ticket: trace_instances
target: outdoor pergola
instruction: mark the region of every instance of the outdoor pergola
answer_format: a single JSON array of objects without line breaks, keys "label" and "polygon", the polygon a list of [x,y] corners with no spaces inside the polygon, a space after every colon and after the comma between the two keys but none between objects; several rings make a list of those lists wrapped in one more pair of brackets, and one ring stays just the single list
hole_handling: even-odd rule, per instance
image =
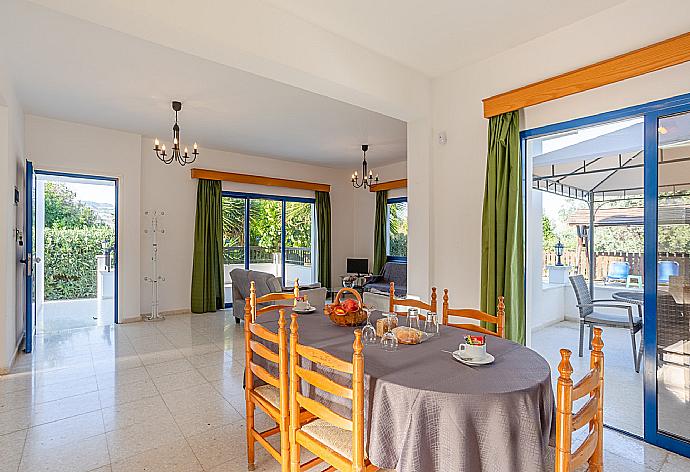
[{"label": "outdoor pergola", "polygon": [[[541,191],[582,201],[587,205],[586,216],[578,235],[586,245],[589,263],[589,283],[590,293],[594,294],[594,276],[596,268],[596,260],[594,252],[595,226],[644,225],[644,211],[642,207],[604,209],[600,207],[609,202],[644,198],[644,127],[641,119],[629,121],[609,132],[547,152],[531,149],[533,175],[532,188]],[[690,160],[690,144],[686,138],[673,130],[659,130],[658,185],[660,200],[658,216],[660,224],[690,224],[690,207],[683,205],[662,205],[661,198],[668,199],[683,195],[690,195],[690,166],[684,163]],[[678,123],[677,129],[682,129],[690,123]],[[689,117],[682,117],[678,120],[690,121]],[[539,147],[546,147],[545,143],[539,143]]]}]

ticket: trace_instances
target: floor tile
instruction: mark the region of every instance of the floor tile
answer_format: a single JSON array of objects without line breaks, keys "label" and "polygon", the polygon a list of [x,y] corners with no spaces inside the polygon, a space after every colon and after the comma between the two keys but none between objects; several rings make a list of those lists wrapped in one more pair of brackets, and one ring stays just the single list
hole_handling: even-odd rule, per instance
[{"label": "floor tile", "polygon": [[146,366],[146,368],[152,378],[155,378],[188,371],[195,369],[187,359],[178,359],[170,361]]},{"label": "floor tile", "polygon": [[31,408],[22,408],[8,411],[0,414],[0,435],[11,433],[20,430],[28,428],[31,420]]},{"label": "floor tile", "polygon": [[107,432],[132,426],[136,424],[145,423],[155,424],[158,420],[158,418],[169,417],[170,413],[161,396],[157,395],[151,397],[145,398],[127,403],[120,404],[112,407],[104,408],[102,412],[105,430]]},{"label": "floor tile", "polygon": [[134,401],[144,398],[160,395],[151,378],[142,381],[132,382],[121,386],[101,389],[99,392],[100,401],[103,408]]},{"label": "floor tile", "polygon": [[0,435],[0,464],[0,472],[16,472],[20,464],[20,462],[23,452],[27,430],[23,430],[4,435]]},{"label": "floor tile", "polygon": [[31,452],[40,449],[53,448],[78,441],[105,433],[102,415],[100,411],[92,412],[32,427],[28,431],[26,442],[25,450]]},{"label": "floor tile", "polygon": [[59,400],[39,404],[34,406],[31,413],[31,425],[35,426],[82,414],[100,410],[101,408],[99,393],[96,391],[64,398]]},{"label": "floor tile", "polygon": [[115,462],[132,456],[142,452],[175,442],[180,441],[184,439],[178,427],[170,414],[166,412],[166,414],[157,416],[156,422],[146,422],[136,423],[130,426],[113,430],[106,433],[108,448],[111,460]]},{"label": "floor tile", "polygon": [[110,388],[119,387],[132,383],[144,381],[150,378],[150,376],[147,370],[144,366],[140,366],[131,369],[117,370],[113,372],[104,372],[97,374],[96,379],[97,377],[98,388],[101,390]]},{"label": "floor tile", "polygon": [[86,472],[104,466],[109,465],[110,461],[105,435],[99,435],[72,443],[66,444],[51,448],[38,448],[31,451],[25,451],[21,463],[19,472]]},{"label": "floor tile", "polygon": [[[207,470],[232,460],[236,463],[246,462],[246,442],[244,438],[246,434],[245,422],[238,422],[216,428],[210,429],[200,434],[189,437],[187,441],[205,470]],[[228,444],[233,444],[233,447],[227,447]]]},{"label": "floor tile", "polygon": [[112,472],[132,472],[136,471],[157,472],[194,472],[203,470],[196,457],[189,446],[186,441],[182,440],[143,452],[125,459],[112,462]]},{"label": "floor tile", "polygon": [[160,393],[163,394],[177,390],[180,390],[199,385],[208,383],[204,377],[195,370],[191,370],[189,371],[177,373],[155,378],[153,380]]}]

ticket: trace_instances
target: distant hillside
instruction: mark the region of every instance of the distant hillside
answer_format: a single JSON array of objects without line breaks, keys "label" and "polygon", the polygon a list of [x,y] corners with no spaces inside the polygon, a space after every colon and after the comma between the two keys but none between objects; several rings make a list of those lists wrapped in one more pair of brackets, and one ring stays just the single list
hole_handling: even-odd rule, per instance
[{"label": "distant hillside", "polygon": [[115,224],[115,209],[113,205],[109,203],[105,203],[89,201],[82,201],[82,203],[93,210],[97,215],[101,223],[105,224],[113,228]]}]

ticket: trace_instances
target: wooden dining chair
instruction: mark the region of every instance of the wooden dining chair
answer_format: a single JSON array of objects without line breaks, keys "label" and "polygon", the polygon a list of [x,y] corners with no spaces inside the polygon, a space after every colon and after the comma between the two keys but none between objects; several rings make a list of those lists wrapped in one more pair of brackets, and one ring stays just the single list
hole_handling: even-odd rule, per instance
[{"label": "wooden dining chair", "polygon": [[[290,345],[290,440],[291,472],[298,472],[309,466],[310,462],[300,467],[300,448],[304,447],[331,466],[326,471],[374,471],[379,469],[368,461],[364,447],[364,360],[362,352],[361,330],[355,330],[352,363],[344,361],[322,350],[299,344],[297,315],[292,313]],[[302,381],[327,393],[352,401],[352,419],[345,418],[316,400],[302,395],[301,390]],[[352,376],[352,389],[344,386],[315,371],[301,366],[300,358],[305,358],[314,365]],[[298,412],[301,407],[316,417],[309,421],[303,421]]]},{"label": "wooden dining chair", "polygon": [[[590,359],[590,370],[575,386],[571,378],[573,368],[570,362],[571,350],[560,349],[561,359],[558,369],[560,374],[557,385],[556,442],[555,472],[570,472],[587,463],[589,472],[603,472],[603,416],[604,360],[602,334],[601,328],[594,328],[594,334]],[[576,450],[572,452],[572,438],[573,432],[587,425],[589,430],[587,437]],[[573,402],[588,395],[588,400],[577,412],[573,412]]]},{"label": "wooden dining chair", "polygon": [[[430,303],[426,303],[420,300],[403,298],[395,298],[395,291],[394,282],[390,282],[389,295],[389,312],[394,312],[399,315],[407,316],[408,312],[406,311],[396,311],[395,306],[402,306],[424,310],[435,313],[437,312],[437,300],[436,287],[432,287],[431,298]],[[420,319],[425,319],[425,318],[420,312]]]},{"label": "wooden dining chair", "polygon": [[294,283],[294,288],[292,292],[287,292],[271,293],[258,297],[256,295],[255,281],[251,281],[250,288],[249,306],[251,306],[252,320],[256,321],[257,317],[267,312],[279,310],[287,306],[283,303],[272,303],[287,300],[293,300],[293,307],[299,295],[299,283],[297,278]]},{"label": "wooden dining chair", "polygon": [[[448,298],[448,289],[444,289],[443,304],[443,316],[442,321],[444,325],[469,330],[483,334],[487,334],[504,338],[505,336],[505,305],[503,296],[498,296],[497,313],[495,316],[476,309],[453,309],[449,308]],[[449,323],[449,316],[454,316],[473,319],[495,324],[496,328],[495,332],[474,323]]]},{"label": "wooden dining chair", "polygon": [[[247,450],[248,470],[254,470],[255,455],[254,450],[255,442],[259,442],[281,465],[282,472],[289,471],[289,395],[288,350],[285,316],[285,310],[280,308],[277,334],[254,321],[248,298],[245,310],[245,385]],[[276,427],[260,432],[255,429],[254,413],[257,406],[277,423]],[[277,364],[279,374],[277,378],[269,373],[267,369],[254,361],[255,354],[268,363]],[[276,434],[280,434],[280,452],[265,439]],[[268,347],[259,340],[277,344],[278,353]],[[254,376],[266,383],[255,387]]]}]

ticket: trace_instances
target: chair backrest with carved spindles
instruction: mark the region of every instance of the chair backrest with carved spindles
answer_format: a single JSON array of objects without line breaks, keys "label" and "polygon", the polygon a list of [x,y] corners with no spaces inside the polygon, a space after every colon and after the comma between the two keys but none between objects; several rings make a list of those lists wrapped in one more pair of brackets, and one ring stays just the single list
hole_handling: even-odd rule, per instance
[{"label": "chair backrest with carved spindles", "polygon": [[[365,464],[364,441],[364,360],[362,352],[361,330],[355,330],[352,362],[346,362],[324,351],[308,346],[299,344],[297,315],[293,313],[290,331],[290,435],[291,472],[299,471],[300,446],[303,446],[332,466],[342,471],[363,471]],[[331,449],[301,429],[303,425],[298,412],[302,408],[315,417],[343,430],[352,432],[352,455],[350,459]],[[302,395],[300,387],[302,381],[330,394],[352,401],[352,418],[348,419],[333,411],[317,400]],[[301,367],[300,358],[305,358],[315,365],[346,374],[352,375],[352,388],[344,386],[313,370]]]},{"label": "chair backrest with carved spindles", "polygon": [[[430,312],[437,313],[437,298],[436,287],[432,287],[430,303],[426,303],[420,300],[403,298],[395,298],[395,291],[394,282],[390,282],[389,295],[389,312],[394,312],[405,317],[409,313],[406,311],[396,311],[396,306],[403,306],[422,310],[426,310]],[[420,313],[420,319],[426,318]]]},{"label": "chair backrest with carved spindles", "polygon": [[[444,289],[443,304],[443,325],[474,331],[483,334],[487,334],[505,338],[505,305],[503,296],[498,296],[497,311],[495,316],[476,309],[453,309],[449,308],[449,304],[448,289]],[[474,323],[449,323],[449,316],[463,317],[494,324],[496,329],[495,332]]]},{"label": "chair backrest with carved spindles", "polygon": [[261,305],[273,302],[288,300],[293,300],[293,307],[296,302],[296,299],[299,298],[299,289],[298,280],[296,279],[294,283],[294,287],[292,292],[271,293],[258,297],[257,298],[256,291],[255,282],[251,280],[250,289],[250,297],[249,297],[252,316],[252,320],[255,321],[257,317],[267,312],[279,310],[285,308],[286,304],[275,303],[270,305],[259,307]]},{"label": "chair backrest with carved spindles", "polygon": [[[589,472],[603,472],[603,420],[604,360],[602,334],[601,328],[594,328],[594,333],[590,363],[590,370],[575,386],[571,377],[573,370],[570,360],[571,351],[564,349],[560,349],[561,361],[558,367],[559,375],[557,386],[556,447],[555,472],[571,472],[588,462]],[[572,438],[573,432],[585,426],[589,429],[585,439],[576,450],[572,452]],[[577,412],[573,412],[573,403],[579,399],[588,396],[588,400]]]},{"label": "chair backrest with carved spindles", "polygon": [[[247,408],[247,439],[248,447],[251,451],[248,455],[250,467],[253,467],[253,456],[254,442],[258,440],[281,465],[284,471],[288,471],[289,463],[289,369],[288,340],[284,308],[279,310],[278,329],[277,333],[272,332],[260,324],[253,321],[249,300],[246,299],[245,316],[245,392]],[[279,427],[262,432],[256,430],[254,424],[254,405],[258,406],[277,422]],[[255,392],[255,377],[279,390],[279,399],[277,407],[267,400],[265,396]],[[273,364],[278,366],[278,378],[271,374],[267,368],[254,361],[254,355],[262,357],[262,364]],[[274,448],[265,438],[280,431],[280,451]],[[277,353],[267,346],[264,342],[275,344],[279,348]]]}]

